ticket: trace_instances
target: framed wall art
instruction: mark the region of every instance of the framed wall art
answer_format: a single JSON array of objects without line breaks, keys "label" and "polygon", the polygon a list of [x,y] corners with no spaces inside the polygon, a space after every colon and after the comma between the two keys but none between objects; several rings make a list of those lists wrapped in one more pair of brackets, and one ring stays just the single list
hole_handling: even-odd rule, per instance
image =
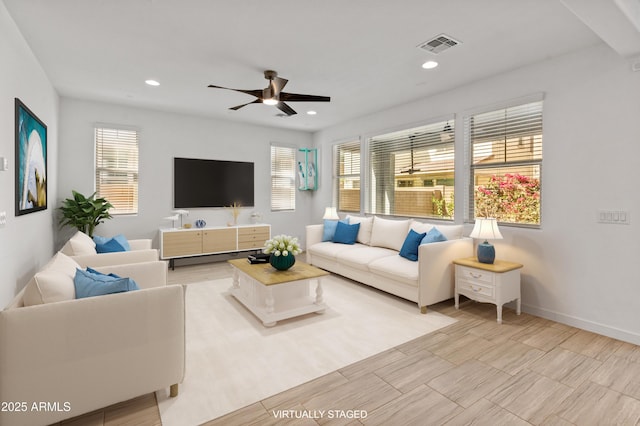
[{"label": "framed wall art", "polygon": [[47,126],[19,99],[15,97],[15,174],[15,197],[16,201],[15,214],[17,216],[47,209]]}]

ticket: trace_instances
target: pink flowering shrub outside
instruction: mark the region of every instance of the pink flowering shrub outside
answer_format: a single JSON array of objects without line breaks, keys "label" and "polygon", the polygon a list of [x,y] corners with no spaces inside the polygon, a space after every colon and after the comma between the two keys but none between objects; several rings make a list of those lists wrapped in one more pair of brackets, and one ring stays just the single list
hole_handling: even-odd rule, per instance
[{"label": "pink flowering shrub outside", "polygon": [[493,174],[488,184],[479,186],[476,191],[475,210],[477,217],[494,217],[500,222],[522,223],[529,224],[539,224],[540,216],[540,183],[539,179],[517,174],[504,174],[503,178]]}]

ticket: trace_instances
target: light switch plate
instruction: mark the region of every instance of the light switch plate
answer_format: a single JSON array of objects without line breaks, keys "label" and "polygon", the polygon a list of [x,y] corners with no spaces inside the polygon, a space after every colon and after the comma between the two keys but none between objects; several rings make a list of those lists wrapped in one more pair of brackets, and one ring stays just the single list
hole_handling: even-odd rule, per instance
[{"label": "light switch plate", "polygon": [[5,157],[0,157],[0,171],[7,171],[9,167],[9,162],[7,158]]},{"label": "light switch plate", "polygon": [[0,211],[0,226],[5,226],[6,224],[7,219],[7,215],[6,211],[2,211],[1,213]]}]

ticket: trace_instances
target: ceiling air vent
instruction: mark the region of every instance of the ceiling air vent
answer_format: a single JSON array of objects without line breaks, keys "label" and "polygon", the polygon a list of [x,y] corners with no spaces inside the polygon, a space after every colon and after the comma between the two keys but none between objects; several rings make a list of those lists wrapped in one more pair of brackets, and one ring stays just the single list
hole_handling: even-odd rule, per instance
[{"label": "ceiling air vent", "polygon": [[460,44],[460,42],[444,34],[440,34],[432,39],[418,45],[419,48],[423,49],[435,54],[439,54],[443,51]]}]

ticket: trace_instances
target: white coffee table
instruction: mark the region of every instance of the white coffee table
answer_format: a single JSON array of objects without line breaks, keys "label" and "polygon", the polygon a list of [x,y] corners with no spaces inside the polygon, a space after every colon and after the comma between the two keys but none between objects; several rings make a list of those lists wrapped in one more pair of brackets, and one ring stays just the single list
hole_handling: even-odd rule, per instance
[{"label": "white coffee table", "polygon": [[[227,261],[233,267],[233,284],[229,292],[257,317],[261,320],[264,326],[269,327],[274,326],[278,321],[310,313],[322,313],[327,307],[323,300],[323,292],[321,282],[323,277],[329,275],[328,272],[297,260],[294,266],[286,271],[278,271],[269,264],[249,264],[246,259],[235,259]],[[311,295],[311,284],[315,282],[315,296]]]}]

